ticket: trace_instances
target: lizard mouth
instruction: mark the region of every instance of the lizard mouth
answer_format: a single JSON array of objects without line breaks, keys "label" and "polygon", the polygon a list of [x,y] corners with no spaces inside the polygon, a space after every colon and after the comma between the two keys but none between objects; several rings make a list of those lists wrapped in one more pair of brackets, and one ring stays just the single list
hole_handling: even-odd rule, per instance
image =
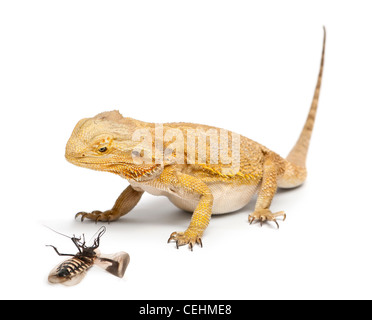
[{"label": "lizard mouth", "polygon": [[66,156],[67,161],[75,165],[99,171],[104,171],[114,173],[119,175],[124,178],[129,180],[142,181],[151,180],[158,176],[162,172],[163,168],[161,164],[145,164],[137,165],[129,162],[117,161],[113,160],[109,161],[106,159],[88,159],[84,157],[74,158]]}]

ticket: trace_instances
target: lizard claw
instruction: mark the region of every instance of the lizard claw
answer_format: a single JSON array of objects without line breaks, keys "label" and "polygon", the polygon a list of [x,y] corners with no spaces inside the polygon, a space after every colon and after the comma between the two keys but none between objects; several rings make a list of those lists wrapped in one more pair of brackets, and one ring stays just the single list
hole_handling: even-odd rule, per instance
[{"label": "lizard claw", "polygon": [[258,220],[260,221],[261,227],[264,221],[274,221],[276,224],[278,229],[279,229],[279,225],[277,221],[276,222],[276,217],[281,216],[283,217],[283,221],[285,221],[286,217],[286,214],[282,211],[276,213],[272,213],[269,209],[259,209],[252,213],[248,218],[249,223],[252,224],[253,221]]},{"label": "lizard claw", "polygon": [[179,245],[180,246],[188,244],[191,251],[193,251],[193,247],[197,244],[198,244],[202,247],[203,247],[201,237],[197,235],[190,235],[186,234],[189,232],[185,231],[187,232],[173,232],[170,236],[167,242],[169,243],[170,241],[174,240],[176,244],[177,249],[179,249]]},{"label": "lizard claw", "polygon": [[79,212],[75,215],[75,219],[80,216],[81,216],[81,220],[82,222],[86,218],[93,220],[97,223],[98,221],[107,222],[114,221],[120,218],[120,214],[113,210],[108,210],[103,212],[98,210],[95,210],[90,213],[84,212]]},{"label": "lizard claw", "polygon": [[81,216],[81,221],[84,221],[85,218],[88,213],[86,212],[77,212],[79,213],[75,214],[75,219],[80,216]]},{"label": "lizard claw", "polygon": [[99,217],[99,216],[102,212],[97,210],[95,211],[90,212],[92,213],[84,212],[79,212],[75,215],[75,219],[80,216],[81,216],[81,221],[83,222],[85,218],[91,219],[93,220],[97,219],[92,217],[94,216],[95,217]]}]

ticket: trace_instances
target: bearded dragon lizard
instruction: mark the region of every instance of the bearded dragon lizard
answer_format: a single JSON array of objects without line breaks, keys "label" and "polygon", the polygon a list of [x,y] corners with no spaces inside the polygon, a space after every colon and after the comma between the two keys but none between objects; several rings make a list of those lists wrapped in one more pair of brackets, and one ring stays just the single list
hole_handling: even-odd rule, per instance
[{"label": "bearded dragon lizard", "polygon": [[[136,206],[144,192],[168,197],[173,204],[182,209],[193,212],[190,224],[184,232],[173,232],[168,241],[175,240],[177,248],[182,245],[189,245],[191,250],[196,243],[202,246],[202,236],[208,225],[212,214],[219,214],[235,211],[247,205],[253,196],[258,193],[255,209],[247,218],[250,223],[256,220],[261,222],[272,221],[279,227],[276,217],[287,218],[283,211],[272,213],[269,207],[278,188],[293,188],[302,184],[307,176],[306,159],[318,104],[323,70],[326,34],[325,29],[319,74],[309,114],[297,142],[285,159],[262,145],[243,136],[238,136],[232,132],[209,126],[190,123],[165,123],[160,125],[123,117],[118,111],[104,112],[93,117],[79,120],[66,146],[65,158],[70,162],[78,166],[114,173],[128,180],[130,185],[122,192],[111,209],[106,211],[78,212],[75,217],[81,216],[82,221],[86,218],[98,221],[114,221],[125,215]],[[223,161],[222,157],[216,158],[225,147],[225,156],[230,162]],[[211,135],[205,140],[209,133],[221,133],[216,136]]]}]

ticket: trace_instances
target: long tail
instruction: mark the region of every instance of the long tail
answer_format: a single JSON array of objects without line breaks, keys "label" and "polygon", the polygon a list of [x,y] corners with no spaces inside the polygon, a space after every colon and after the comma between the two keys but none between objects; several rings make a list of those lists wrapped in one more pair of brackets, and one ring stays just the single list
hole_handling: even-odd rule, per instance
[{"label": "long tail", "polygon": [[322,55],[321,60],[317,83],[312,102],[310,110],[306,121],[302,131],[296,143],[288,155],[286,160],[295,165],[304,168],[306,167],[306,159],[311,137],[312,133],[317,110],[319,97],[322,78],[324,62],[325,51],[326,37],[326,30],[323,26],[324,31],[324,35]]}]

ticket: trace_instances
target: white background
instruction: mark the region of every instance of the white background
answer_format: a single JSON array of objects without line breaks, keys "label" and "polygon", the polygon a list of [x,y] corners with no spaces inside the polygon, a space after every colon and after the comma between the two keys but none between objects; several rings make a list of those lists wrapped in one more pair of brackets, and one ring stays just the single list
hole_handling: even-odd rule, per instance
[{"label": "white background", "polygon": [[[370,122],[372,105],[371,88],[372,77],[371,6],[368,1],[82,1],[49,1],[4,1],[0,2],[1,218],[0,298],[45,299],[307,299],[371,298],[372,239]],[[272,206],[273,211],[285,210],[288,216],[277,231],[275,225],[248,225],[248,215],[254,207],[254,202],[238,212],[212,218],[203,240],[204,248],[196,247],[193,252],[166,242],[171,232],[185,230],[191,215],[175,208],[167,199],[146,194],[136,208],[122,219],[107,226],[107,232],[102,239],[101,251],[107,253],[125,250],[132,256],[124,279],[119,279],[94,267],[82,282],[75,287],[53,286],[47,283],[47,274],[61,260],[47,244],[54,244],[62,252],[75,252],[71,241],[50,231],[44,225],[70,235],[85,233],[89,239],[101,225],[89,221],[82,223],[73,219],[76,212],[109,209],[128,182],[117,176],[76,167],[64,160],[65,145],[77,121],[106,110],[119,109],[123,115],[151,122],[187,121],[212,125],[232,130],[258,141],[285,157],[298,137],[309,108],[318,73],[324,24],[328,32],[325,69],[318,114],[308,159],[308,181],[298,189],[277,193]]]}]

